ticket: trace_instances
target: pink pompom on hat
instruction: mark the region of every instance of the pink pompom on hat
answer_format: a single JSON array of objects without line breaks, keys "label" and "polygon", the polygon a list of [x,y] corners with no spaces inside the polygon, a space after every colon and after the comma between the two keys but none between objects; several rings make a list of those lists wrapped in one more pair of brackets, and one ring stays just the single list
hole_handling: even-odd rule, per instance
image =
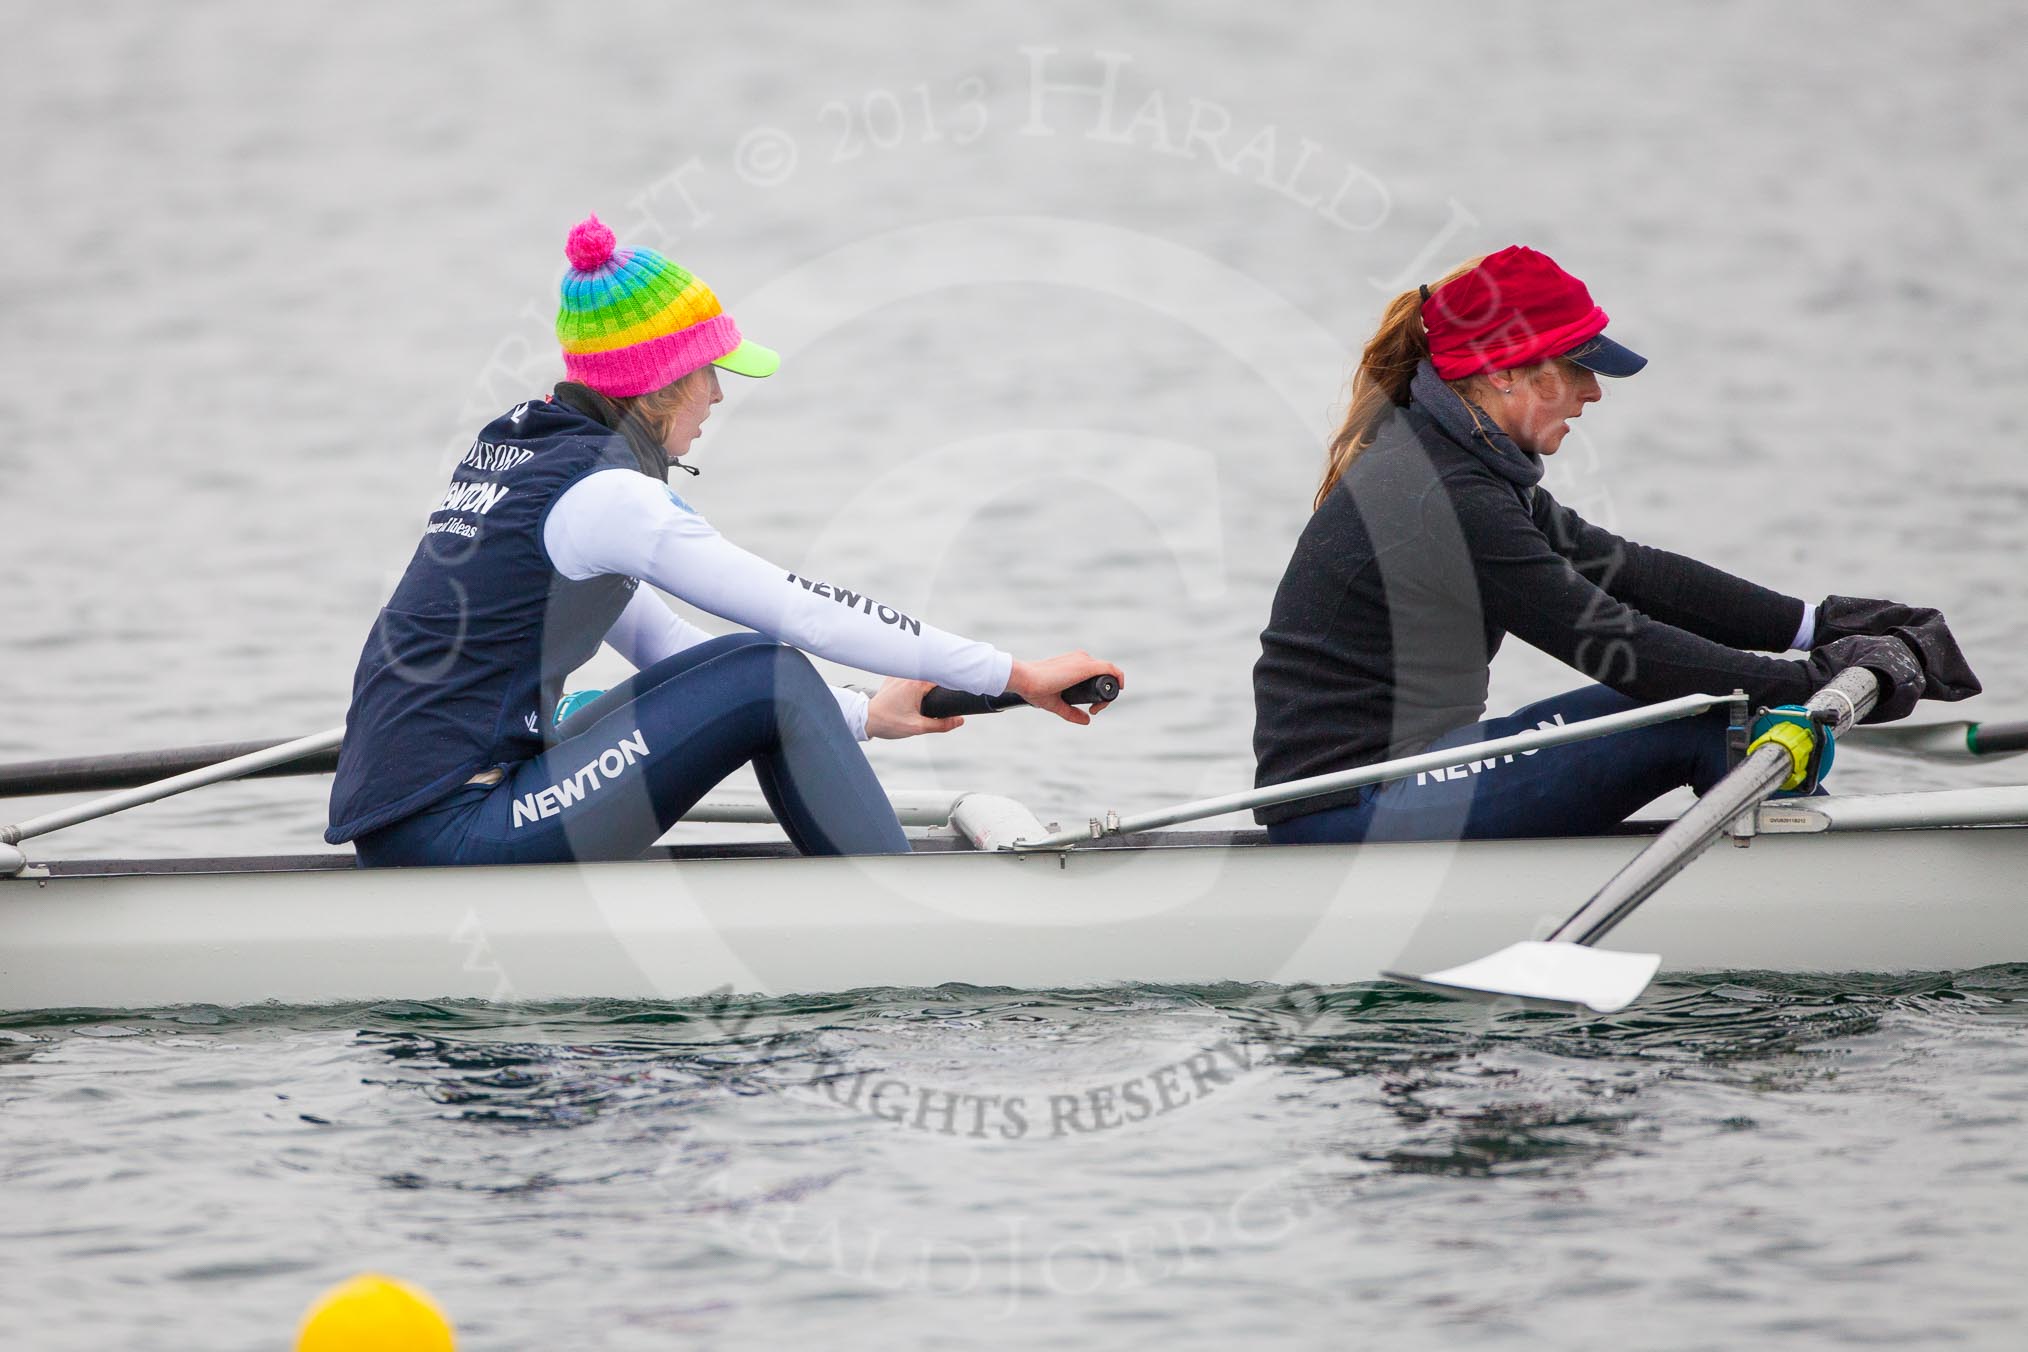
[{"label": "pink pompom on hat", "polygon": [[707,364],[752,377],[767,377],[779,367],[779,353],[744,338],[711,290],[702,281],[654,251],[644,248],[617,249],[614,233],[593,214],[570,230],[565,252],[572,268],[561,283],[561,303],[556,324],[568,378],[615,399],[654,391]]}]

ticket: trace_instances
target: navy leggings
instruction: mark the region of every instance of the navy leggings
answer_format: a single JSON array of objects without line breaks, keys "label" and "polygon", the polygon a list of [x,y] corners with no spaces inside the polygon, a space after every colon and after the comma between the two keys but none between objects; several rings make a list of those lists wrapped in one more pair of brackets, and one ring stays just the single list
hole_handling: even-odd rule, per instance
[{"label": "navy leggings", "polygon": [[566,720],[557,743],[535,759],[504,767],[507,777],[497,785],[466,785],[432,806],[356,840],[357,857],[365,866],[552,862],[636,857],[728,774],[750,761],[781,826],[803,854],[899,854],[910,848],[883,790],[845,722],[833,695],[803,653],[751,633],[726,636],[697,645],[635,674]]},{"label": "navy leggings", "polygon": [[[1726,712],[1720,708],[1701,715],[1567,745],[1463,765],[1366,788],[1358,801],[1268,826],[1269,839],[1278,843],[1536,837],[1595,834],[1609,829],[1664,793],[1687,784],[1701,795],[1727,772]],[[1574,722],[1637,707],[1637,700],[1595,684],[1540,701],[1509,715],[1459,728],[1432,741],[1431,750],[1512,735],[1546,723]]]}]

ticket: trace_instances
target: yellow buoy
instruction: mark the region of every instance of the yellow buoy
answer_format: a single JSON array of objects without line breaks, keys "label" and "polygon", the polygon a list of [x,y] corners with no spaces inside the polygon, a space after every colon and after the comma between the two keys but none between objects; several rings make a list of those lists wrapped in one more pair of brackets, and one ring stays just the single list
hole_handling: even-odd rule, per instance
[{"label": "yellow buoy", "polygon": [[455,1352],[452,1326],[424,1291],[382,1275],[366,1272],[332,1288],[318,1298],[306,1314],[296,1341],[297,1352]]}]

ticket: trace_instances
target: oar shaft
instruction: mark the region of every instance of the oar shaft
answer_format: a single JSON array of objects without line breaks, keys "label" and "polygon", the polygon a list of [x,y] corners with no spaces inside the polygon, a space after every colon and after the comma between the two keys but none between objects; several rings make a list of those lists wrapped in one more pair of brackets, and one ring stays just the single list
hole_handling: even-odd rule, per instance
[{"label": "oar shaft", "polygon": [[1942,761],[1961,761],[1980,758],[1999,759],[2028,752],[2028,720],[1996,722],[1895,723],[1855,729],[1857,747]]},{"label": "oar shaft", "polygon": [[[1098,833],[1113,836],[1145,831],[1239,811],[1294,801],[1504,755],[1520,754],[1692,716],[1730,702],[1731,696],[1692,695],[1565,725],[1553,725],[1482,742],[1435,750],[1366,766],[1300,779],[1249,791],[1198,800],[1118,819]],[[1018,849],[1056,849],[1091,839],[1096,832],[1089,828],[1063,830],[1042,838],[1015,842]]]},{"label": "oar shaft", "polygon": [[[1664,831],[1548,938],[1549,942],[1565,941],[1592,946],[1651,895],[1683,869],[1722,835],[1729,823],[1773,794],[1789,777],[1793,762],[1787,749],[1769,744],[1751,754]],[[1826,717],[1835,736],[1869,713],[1878,698],[1878,679],[1864,668],[1848,668],[1805,705],[1812,714]]]},{"label": "oar shaft", "polygon": [[[54,795],[94,791],[102,792],[154,783],[162,779],[284,745],[290,738],[191,746],[114,755],[48,759],[0,766],[0,798]],[[257,771],[247,777],[299,775],[329,773],[336,767],[336,748]]]},{"label": "oar shaft", "polygon": [[136,788],[128,789],[0,829],[0,843],[14,844],[57,830],[201,787],[238,778],[337,748],[343,738],[343,726],[317,734],[275,745]]},{"label": "oar shaft", "polygon": [[1734,819],[1772,794],[1788,776],[1792,764],[1787,749],[1766,745],[1743,761],[1721,784],[1695,802],[1573,916],[1547,937],[1549,942],[1566,941],[1587,945],[1595,944],[1628,914],[1715,843]]}]

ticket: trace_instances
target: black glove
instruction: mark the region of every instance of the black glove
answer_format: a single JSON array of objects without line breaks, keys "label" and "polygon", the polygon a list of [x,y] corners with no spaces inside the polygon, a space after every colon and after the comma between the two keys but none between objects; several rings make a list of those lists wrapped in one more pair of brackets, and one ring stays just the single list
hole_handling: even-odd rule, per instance
[{"label": "black glove", "polygon": [[1831,595],[1818,604],[1814,631],[1808,645],[1812,650],[1841,638],[1860,635],[1875,636],[1888,635],[1903,624],[1916,623],[1941,614],[1933,609],[1913,607],[1889,601]]},{"label": "black glove", "polygon": [[1889,722],[1906,716],[1924,694],[1926,682],[1923,668],[1908,645],[1896,637],[1855,635],[1836,640],[1814,650],[1805,664],[1815,692],[1844,670],[1858,665],[1874,673],[1881,683],[1878,700],[1862,723]]},{"label": "black glove", "polygon": [[1889,636],[1899,639],[1914,653],[1926,677],[1922,697],[1953,703],[1981,692],[1982,686],[1959,648],[1940,611],[1892,602],[1832,595],[1820,603],[1811,647],[1815,649],[1855,636]]}]

